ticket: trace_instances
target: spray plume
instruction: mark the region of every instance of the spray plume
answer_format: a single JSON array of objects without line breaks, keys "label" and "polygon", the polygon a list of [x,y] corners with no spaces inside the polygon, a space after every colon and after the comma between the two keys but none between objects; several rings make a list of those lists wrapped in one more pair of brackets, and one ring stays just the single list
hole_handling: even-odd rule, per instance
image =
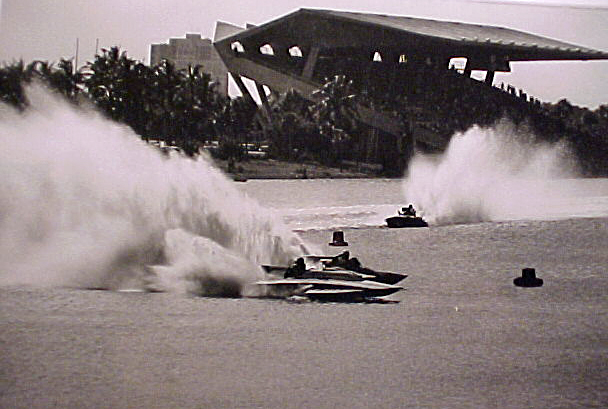
[{"label": "spray plume", "polygon": [[476,126],[461,134],[454,135],[445,152],[439,155],[417,154],[411,161],[405,178],[403,187],[406,200],[415,204],[429,222],[436,224],[463,223],[534,218],[542,217],[547,206],[564,196],[559,184],[550,182],[558,179],[575,177],[576,169],[565,145],[561,143],[553,144],[535,142],[532,135],[516,127],[504,119],[492,128],[480,128]]},{"label": "spray plume", "polygon": [[216,294],[224,277],[231,295],[245,284],[263,276],[260,263],[282,264],[304,251],[303,244],[269,211],[236,190],[231,182],[203,154],[193,160],[177,155],[165,156],[141,140],[128,128],[107,120],[95,113],[74,108],[38,87],[27,90],[31,106],[24,114],[14,112],[7,106],[0,107],[0,200],[0,285],[37,285],[116,289],[145,283],[157,289]]}]

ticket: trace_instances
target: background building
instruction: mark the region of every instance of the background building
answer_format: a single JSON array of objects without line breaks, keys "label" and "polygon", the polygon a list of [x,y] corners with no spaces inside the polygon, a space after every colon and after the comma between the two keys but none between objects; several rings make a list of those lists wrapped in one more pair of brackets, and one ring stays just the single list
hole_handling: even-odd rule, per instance
[{"label": "background building", "polygon": [[[463,131],[475,124],[489,126],[509,110],[520,116],[523,112],[543,119],[541,102],[509,85],[494,86],[495,73],[511,72],[510,62],[608,60],[608,53],[525,32],[502,27],[401,16],[314,9],[301,9],[259,26],[242,28],[223,22],[217,22],[214,45],[243,95],[250,94],[244,83],[244,77],[254,81],[263,106],[270,112],[266,88],[273,94],[283,94],[293,89],[306,99],[315,102],[318,91],[333,78],[342,76],[351,80],[354,93],[359,96],[357,103],[357,118],[359,122],[358,151],[366,151],[356,159],[368,163],[381,163],[385,169],[400,163],[397,174],[401,174],[414,150],[439,151],[445,149],[454,133]],[[472,77],[473,71],[485,73],[481,81]]]},{"label": "background building", "polygon": [[168,44],[152,44],[150,48],[150,64],[155,65],[159,63],[164,59],[170,60],[175,65],[177,69],[183,69],[189,66],[199,65],[203,66],[203,71],[209,73],[218,84],[217,91],[226,96],[228,93],[228,72],[224,63],[215,49],[210,39],[206,38],[202,38],[200,34],[186,34],[186,38],[171,38]]}]

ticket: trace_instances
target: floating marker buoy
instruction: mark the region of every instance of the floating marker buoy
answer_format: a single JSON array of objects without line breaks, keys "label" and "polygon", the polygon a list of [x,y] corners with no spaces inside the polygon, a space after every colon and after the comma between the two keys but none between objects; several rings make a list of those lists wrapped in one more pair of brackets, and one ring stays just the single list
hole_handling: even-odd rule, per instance
[{"label": "floating marker buoy", "polygon": [[522,271],[522,276],[518,277],[513,280],[514,285],[521,287],[539,287],[543,285],[543,280],[536,277],[535,268],[523,268]]},{"label": "floating marker buoy", "polygon": [[348,243],[344,241],[344,233],[341,231],[334,231],[333,234],[332,242],[328,244],[331,246],[348,246]]}]

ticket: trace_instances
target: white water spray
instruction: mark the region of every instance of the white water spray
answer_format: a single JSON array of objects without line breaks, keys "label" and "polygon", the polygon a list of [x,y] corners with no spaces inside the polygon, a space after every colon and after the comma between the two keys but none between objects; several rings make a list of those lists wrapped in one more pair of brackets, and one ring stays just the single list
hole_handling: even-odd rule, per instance
[{"label": "white water spray", "polygon": [[282,264],[304,251],[302,243],[275,215],[240,193],[205,155],[193,160],[177,155],[165,157],[155,148],[142,141],[128,128],[102,118],[97,114],[76,109],[38,88],[29,90],[30,110],[20,115],[3,105],[0,112],[0,285],[19,285],[23,284],[117,289],[147,283],[155,288],[218,295],[218,283],[225,279],[230,296],[244,284],[262,276],[260,263]]},{"label": "white water spray", "polygon": [[559,183],[552,183],[557,179],[574,177],[576,172],[566,147],[562,144],[534,143],[530,136],[517,129],[507,121],[503,121],[494,127],[485,129],[474,127],[462,134],[455,134],[445,152],[439,155],[415,155],[410,164],[404,183],[405,200],[414,204],[428,221],[435,224],[460,223],[536,218],[542,217],[550,206],[564,197]]}]

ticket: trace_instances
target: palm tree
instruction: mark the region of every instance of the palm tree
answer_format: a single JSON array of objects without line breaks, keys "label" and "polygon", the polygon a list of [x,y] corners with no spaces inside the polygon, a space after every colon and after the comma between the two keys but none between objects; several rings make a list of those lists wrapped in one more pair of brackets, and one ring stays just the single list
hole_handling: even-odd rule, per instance
[{"label": "palm tree", "polygon": [[154,99],[154,115],[157,131],[167,142],[172,143],[174,142],[179,131],[177,129],[178,125],[177,120],[176,97],[177,91],[180,87],[182,82],[181,75],[172,62],[168,60],[163,60],[158,65],[153,68],[152,77],[152,85],[154,92],[153,101]]},{"label": "palm tree", "polygon": [[109,50],[104,49],[102,55],[97,55],[95,61],[87,65],[85,81],[88,91],[95,103],[113,119],[128,124],[139,134],[145,138],[154,137],[182,147],[186,152],[192,154],[196,152],[201,138],[214,131],[214,123],[223,101],[215,90],[215,86],[209,74],[203,72],[201,66],[189,67],[184,70],[177,70],[174,64],[166,60],[151,68],[141,63],[128,58],[125,53],[114,47]]},{"label": "palm tree", "polygon": [[313,95],[317,98],[317,102],[312,106],[313,117],[319,127],[321,134],[326,136],[336,148],[337,152],[337,159],[341,164],[343,149],[354,135],[359,117],[357,110],[356,96],[354,89],[353,82],[349,80],[343,75],[337,75],[325,83],[322,88],[316,91]]},{"label": "palm tree", "polygon": [[79,71],[75,71],[72,60],[67,60],[62,58],[59,62],[57,69],[53,71],[49,80],[51,87],[59,91],[59,92],[70,100],[75,101],[80,93],[83,82],[83,74]]},{"label": "palm tree", "polygon": [[81,91],[82,81],[82,74],[79,72],[74,72],[73,66],[71,60],[61,59],[57,67],[47,61],[35,60],[25,67],[25,80],[29,82],[30,80],[37,79],[54,91],[59,93],[74,102]]},{"label": "palm tree", "polygon": [[180,85],[176,90],[174,104],[176,111],[176,122],[180,125],[177,134],[187,152],[194,153],[197,151],[197,145],[201,142],[214,131],[214,123],[216,116],[216,112],[220,110],[220,106],[223,102],[216,90],[216,84],[213,82],[210,74],[203,72],[202,66],[198,65],[180,71],[181,81]]},{"label": "palm tree", "polygon": [[29,75],[26,71],[23,59],[3,67],[0,70],[0,100],[13,106],[20,110],[26,109],[27,104],[23,89],[22,82],[29,81]]},{"label": "palm tree", "polygon": [[295,151],[301,152],[309,150],[311,139],[313,139],[314,129],[314,123],[310,114],[310,103],[295,90],[291,90],[282,95],[273,103],[271,119],[267,127],[266,132],[270,140],[270,149],[272,155],[286,159],[291,160]]},{"label": "palm tree", "polygon": [[132,97],[128,84],[128,74],[135,62],[127,57],[126,52],[120,52],[119,47],[112,47],[110,50],[102,49],[102,55],[96,55],[95,61],[87,63],[84,74],[85,78],[84,82],[90,95],[95,103],[113,119],[119,121],[123,121],[128,110],[124,103]]},{"label": "palm tree", "polygon": [[252,131],[255,117],[257,112],[257,107],[251,104],[250,101],[241,96],[236,98],[228,100],[223,104],[219,104],[214,123],[217,135],[220,137],[220,145],[227,149],[220,148],[225,152],[229,159],[241,160],[243,156],[241,145],[243,141]]}]

